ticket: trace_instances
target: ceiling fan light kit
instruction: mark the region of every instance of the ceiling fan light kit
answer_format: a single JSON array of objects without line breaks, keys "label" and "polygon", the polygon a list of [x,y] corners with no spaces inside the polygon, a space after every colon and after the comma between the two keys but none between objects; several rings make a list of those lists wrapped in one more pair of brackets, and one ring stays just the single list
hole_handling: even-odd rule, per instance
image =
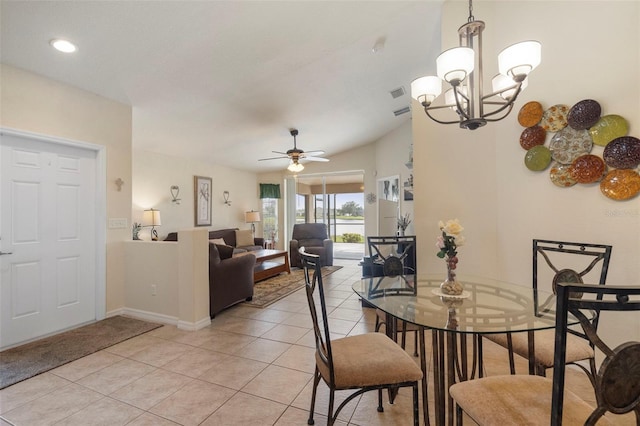
[{"label": "ceiling fan light kit", "polygon": [[[460,46],[446,50],[440,54],[436,61],[437,76],[420,77],[411,83],[411,96],[421,103],[428,117],[440,124],[458,124],[462,128],[474,130],[485,125],[489,122],[501,120],[509,115],[519,94],[528,84],[528,74],[541,63],[541,42],[529,40],[514,44],[504,49],[498,56],[498,64],[499,74],[492,78],[492,93],[485,95],[483,89],[482,33],[486,23],[474,19],[472,1],[469,0],[469,14],[468,21],[458,29]],[[432,112],[438,109],[451,109],[458,115],[458,120],[448,120],[435,117]],[[432,105],[442,92],[442,80],[452,87],[444,93],[444,104]]]},{"label": "ceiling fan light kit", "polygon": [[298,161],[302,160],[322,162],[328,162],[329,159],[317,156],[324,154],[324,151],[320,150],[306,152],[298,148],[296,138],[299,133],[297,129],[290,129],[290,133],[294,140],[294,144],[293,148],[286,151],[287,152],[271,151],[277,154],[281,154],[281,156],[268,158],[259,159],[258,161],[262,161],[278,159],[287,159],[291,160],[287,169],[293,173],[297,173],[303,170],[304,166]]}]

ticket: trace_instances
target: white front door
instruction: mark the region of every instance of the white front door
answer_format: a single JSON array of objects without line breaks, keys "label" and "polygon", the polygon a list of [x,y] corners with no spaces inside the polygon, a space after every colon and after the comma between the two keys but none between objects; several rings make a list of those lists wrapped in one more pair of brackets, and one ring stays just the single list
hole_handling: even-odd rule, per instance
[{"label": "white front door", "polygon": [[19,135],[2,133],[0,150],[1,179],[0,224],[0,321],[0,349],[95,320],[96,316],[96,172],[97,168],[96,151],[53,143]]}]

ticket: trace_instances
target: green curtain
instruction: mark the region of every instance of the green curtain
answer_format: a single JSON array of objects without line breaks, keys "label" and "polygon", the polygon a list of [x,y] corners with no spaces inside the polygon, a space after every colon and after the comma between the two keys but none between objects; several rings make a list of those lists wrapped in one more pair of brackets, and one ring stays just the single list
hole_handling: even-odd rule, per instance
[{"label": "green curtain", "polygon": [[280,199],[281,197],[280,188],[280,184],[264,184],[260,183],[260,199],[269,198]]}]

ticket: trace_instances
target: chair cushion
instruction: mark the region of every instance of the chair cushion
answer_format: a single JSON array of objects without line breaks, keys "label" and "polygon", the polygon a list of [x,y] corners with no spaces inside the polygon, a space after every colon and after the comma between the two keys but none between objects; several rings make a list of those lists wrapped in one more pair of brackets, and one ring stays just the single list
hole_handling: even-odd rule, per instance
[{"label": "chair cushion", "polygon": [[[548,368],[553,367],[554,361],[555,329],[549,329],[534,332],[534,346],[536,363]],[[594,352],[587,340],[571,334],[567,334],[566,357],[566,362],[569,363],[589,359],[594,357]],[[517,332],[512,334],[513,352],[528,360],[528,340],[526,332]],[[508,347],[506,334],[493,334],[485,336],[490,340],[504,347]]]},{"label": "chair cushion", "polygon": [[251,230],[237,230],[235,231],[236,237],[236,247],[250,246],[254,245],[254,240],[253,235]]},{"label": "chair cushion", "polygon": [[[550,422],[552,387],[552,380],[540,376],[526,375],[489,376],[481,379],[466,381],[452,385],[449,389],[449,393],[468,415],[477,423],[483,425],[541,425],[548,426]],[[563,425],[582,425],[594,409],[577,395],[565,389],[564,395],[563,418]],[[607,424],[612,424],[608,419],[602,418],[598,425]]]},{"label": "chair cushion", "polygon": [[[367,333],[361,335],[349,336],[331,341],[335,374],[335,386],[339,389],[387,384],[394,384],[422,380],[422,371],[409,354],[384,334],[380,333]],[[329,368],[321,359],[318,353],[316,353],[316,362],[319,370],[325,381],[330,382]]]}]

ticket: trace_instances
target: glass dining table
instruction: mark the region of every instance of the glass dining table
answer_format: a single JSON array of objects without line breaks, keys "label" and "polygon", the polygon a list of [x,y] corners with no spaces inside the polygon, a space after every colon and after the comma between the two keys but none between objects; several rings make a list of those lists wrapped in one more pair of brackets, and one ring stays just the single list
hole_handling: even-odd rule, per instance
[{"label": "glass dining table", "polygon": [[457,278],[462,284],[464,291],[460,296],[449,296],[442,293],[440,286],[443,276],[404,275],[391,277],[367,277],[355,282],[352,288],[362,299],[364,304],[384,311],[387,315],[386,331],[393,338],[397,319],[423,327],[423,332],[419,333],[419,347],[421,367],[424,373],[422,384],[424,425],[430,425],[428,410],[427,395],[428,374],[425,350],[425,331],[431,331],[435,412],[435,422],[438,426],[447,424],[452,425],[454,420],[454,403],[447,389],[456,382],[483,376],[482,353],[482,336],[493,333],[524,332],[529,334],[529,353],[533,353],[533,331],[555,328],[555,296],[552,292],[539,289],[535,292],[532,287],[486,278],[458,274]]}]

